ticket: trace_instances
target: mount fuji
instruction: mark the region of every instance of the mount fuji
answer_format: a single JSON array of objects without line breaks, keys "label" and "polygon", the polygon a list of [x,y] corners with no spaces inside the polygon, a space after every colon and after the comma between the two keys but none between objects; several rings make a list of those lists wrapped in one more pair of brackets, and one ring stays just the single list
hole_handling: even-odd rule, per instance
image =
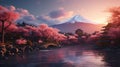
[{"label": "mount fuji", "polygon": [[91,21],[86,19],[83,17],[79,15],[76,15],[74,16],[66,21],[66,22],[70,23],[81,22],[91,22]]},{"label": "mount fuji", "polygon": [[74,30],[81,29],[85,32],[90,34],[95,32],[96,31],[101,31],[101,30],[104,25],[105,24],[94,24],[90,21],[79,15],[76,15],[74,16],[63,23],[61,24],[51,26],[58,29],[62,32],[66,32],[64,33],[70,32],[68,33],[73,33],[76,31]]}]

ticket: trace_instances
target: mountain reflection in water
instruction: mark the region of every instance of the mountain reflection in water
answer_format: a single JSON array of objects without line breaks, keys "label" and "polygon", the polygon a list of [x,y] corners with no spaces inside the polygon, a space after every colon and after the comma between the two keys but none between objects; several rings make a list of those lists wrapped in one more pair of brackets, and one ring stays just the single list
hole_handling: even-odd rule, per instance
[{"label": "mountain reflection in water", "polygon": [[97,51],[89,49],[90,48],[85,48],[78,46],[70,46],[72,47],[67,47],[58,49],[48,50],[40,50],[39,52],[29,55],[25,55],[24,57],[16,56],[16,58],[14,59],[9,59],[5,62],[4,63],[0,63],[0,67],[115,67],[110,63],[109,65],[109,61],[112,61],[113,60],[110,56],[111,60],[107,60],[110,58],[108,57],[106,58],[107,55],[105,53],[101,53]]}]

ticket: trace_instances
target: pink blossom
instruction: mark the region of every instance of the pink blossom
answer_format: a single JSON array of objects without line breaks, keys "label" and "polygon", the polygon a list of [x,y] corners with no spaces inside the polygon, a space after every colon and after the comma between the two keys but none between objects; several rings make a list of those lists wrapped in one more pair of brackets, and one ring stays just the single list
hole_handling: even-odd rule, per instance
[{"label": "pink blossom", "polygon": [[18,39],[17,38],[16,43],[20,45],[28,43],[27,42],[27,40],[23,39]]},{"label": "pink blossom", "polygon": [[37,41],[40,43],[43,43],[43,41],[41,40]]},{"label": "pink blossom", "polygon": [[70,34],[69,39],[77,39],[75,36],[71,35]]},{"label": "pink blossom", "polygon": [[81,36],[81,38],[85,39],[87,37],[85,36]]},{"label": "pink blossom", "polygon": [[19,17],[19,13],[12,11],[4,7],[0,6],[0,20],[7,22],[12,22],[18,19]]}]

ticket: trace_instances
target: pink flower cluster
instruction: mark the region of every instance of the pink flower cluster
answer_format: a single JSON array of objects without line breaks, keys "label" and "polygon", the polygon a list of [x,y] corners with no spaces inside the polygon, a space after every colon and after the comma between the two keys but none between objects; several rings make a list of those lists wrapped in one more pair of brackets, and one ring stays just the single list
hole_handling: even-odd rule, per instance
[{"label": "pink flower cluster", "polygon": [[6,8],[2,6],[0,6],[0,23],[1,21],[8,22],[12,22],[19,18],[19,13],[16,12]]},{"label": "pink flower cluster", "polygon": [[16,42],[16,44],[23,45],[27,43],[27,40],[23,39],[17,39]]},{"label": "pink flower cluster", "polygon": [[[14,24],[12,24],[7,28],[6,33],[12,33],[12,32],[17,34],[22,33],[22,35],[26,37],[26,36],[29,37],[33,36],[34,37],[38,37],[41,41],[42,39],[43,38],[44,38],[48,40],[55,41],[60,41],[66,39],[66,36],[64,34],[60,34],[58,29],[50,27],[46,24],[41,24],[40,26],[36,27],[31,26],[19,27]],[[4,24],[7,25],[7,24],[8,23]],[[1,23],[0,25],[1,27]]]}]

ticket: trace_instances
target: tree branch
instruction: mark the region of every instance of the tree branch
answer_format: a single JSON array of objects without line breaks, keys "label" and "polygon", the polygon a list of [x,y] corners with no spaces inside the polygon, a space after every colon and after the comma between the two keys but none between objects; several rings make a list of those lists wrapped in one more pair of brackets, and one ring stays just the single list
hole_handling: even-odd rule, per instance
[{"label": "tree branch", "polygon": [[12,23],[13,22],[9,22],[9,26],[8,24],[4,29],[5,31]]}]

